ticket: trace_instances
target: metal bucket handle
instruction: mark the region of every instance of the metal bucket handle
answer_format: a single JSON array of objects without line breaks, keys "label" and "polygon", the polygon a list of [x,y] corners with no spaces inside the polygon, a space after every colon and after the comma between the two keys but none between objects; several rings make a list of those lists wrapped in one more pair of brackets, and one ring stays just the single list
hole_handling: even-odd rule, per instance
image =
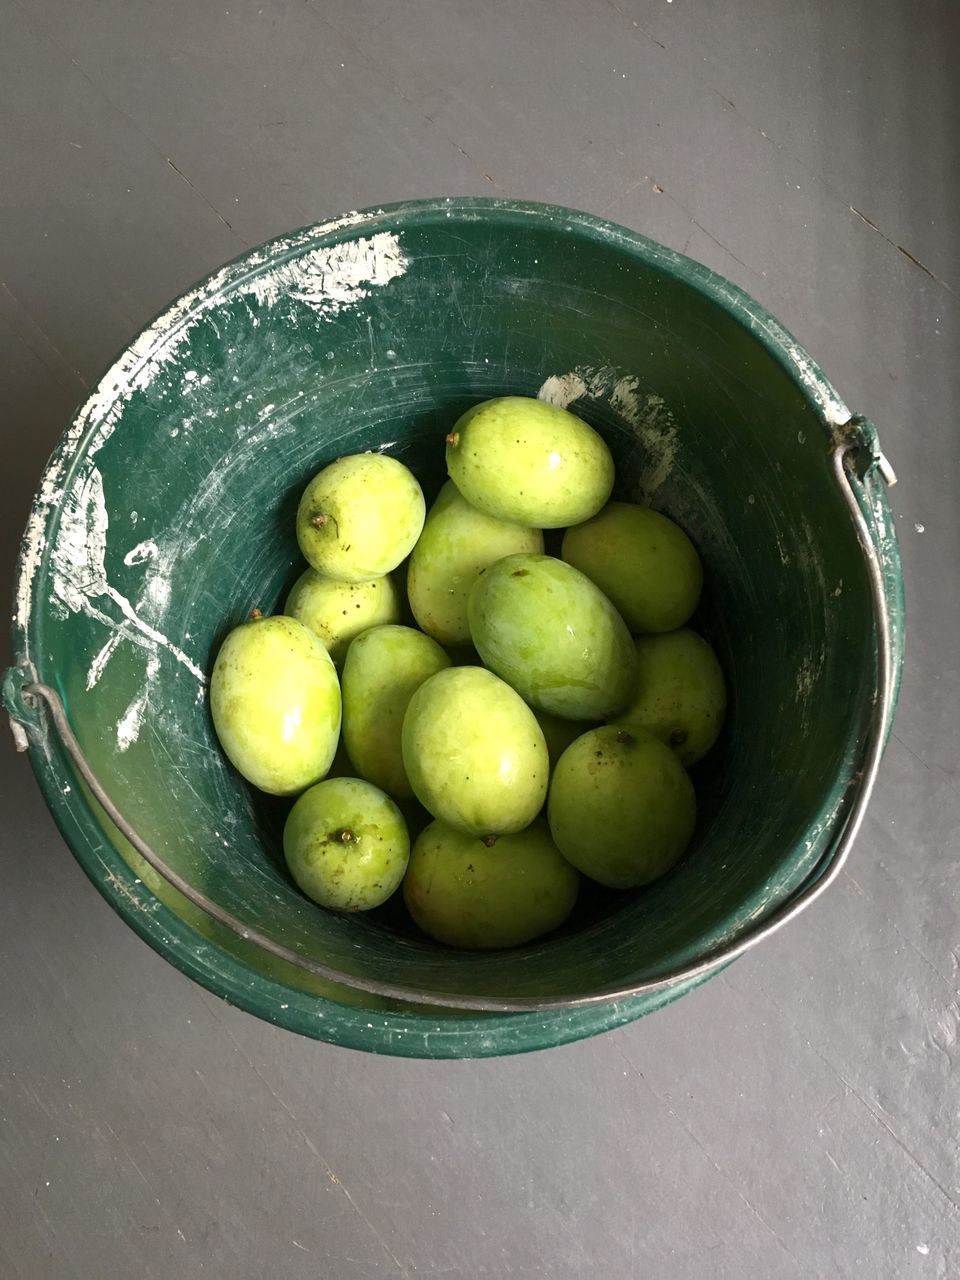
[{"label": "metal bucket handle", "polygon": [[[867,570],[877,636],[877,681],[863,758],[849,786],[835,834],[802,885],[785,902],[738,937],[720,944],[710,955],[640,983],[583,996],[497,998],[412,990],[393,983],[365,979],[334,969],[279,943],[234,916],[187,882],[156,853],[122,815],[93,772],[71,728],[60,695],[47,684],[23,683],[18,694],[27,705],[43,702],[64,749],[111,821],[155,872],[193,904],[239,937],[288,963],[337,984],[410,1003],[488,1012],[518,1012],[581,1007],[608,1001],[628,1000],[700,978],[747,952],[791,921],[825,892],[839,876],[858,833],[875,784],[893,710],[895,677],[882,564],[858,498],[860,479],[854,464],[862,449],[871,454],[870,466],[875,466],[888,487],[896,482],[895,474],[882,453],[868,445],[872,429],[863,419],[853,419],[838,430],[831,448],[832,469],[845,502],[863,554]],[[26,751],[30,745],[24,726],[11,716],[11,725],[18,750]]]}]

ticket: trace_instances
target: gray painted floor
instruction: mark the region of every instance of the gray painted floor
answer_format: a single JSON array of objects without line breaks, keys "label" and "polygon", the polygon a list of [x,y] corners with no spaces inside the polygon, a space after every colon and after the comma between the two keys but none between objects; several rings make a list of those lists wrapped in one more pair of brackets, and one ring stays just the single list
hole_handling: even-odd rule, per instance
[{"label": "gray painted floor", "polygon": [[425,194],[500,193],[576,205],[631,225],[725,273],[774,311],[821,362],[851,406],[873,417],[901,480],[893,494],[909,592],[909,653],[902,705],[878,793],[847,875],[810,915],[704,988],[652,1018],[587,1043],[515,1060],[435,1064],[378,1059],[299,1040],[218,1003],[143,946],[91,889],[57,835],[24,761],[3,744],[0,915],[0,1275],[4,1280],[367,1277],[667,1278],[960,1277],[958,787],[957,783],[960,341],[958,10],[951,0],[752,0],[499,0],[489,3],[365,0],[0,0],[0,387],[6,496],[1,512],[5,592],[28,502],[45,458],[86,386],[144,321],[196,278],[262,238],[348,209]]}]

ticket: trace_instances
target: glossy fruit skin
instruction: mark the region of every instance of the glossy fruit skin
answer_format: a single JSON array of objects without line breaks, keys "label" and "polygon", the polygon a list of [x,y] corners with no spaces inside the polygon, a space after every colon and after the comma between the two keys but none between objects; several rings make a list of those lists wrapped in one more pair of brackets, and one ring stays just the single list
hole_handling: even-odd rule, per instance
[{"label": "glossy fruit skin", "polygon": [[468,593],[481,571],[504,556],[518,552],[543,552],[543,536],[540,530],[497,519],[477,509],[461,496],[452,481],[446,481],[427,517],[423,531],[411,556],[408,569],[407,588],[411,609],[422,630],[444,645],[462,645],[470,642],[467,608]]},{"label": "glossy fruit skin", "polygon": [[410,553],[422,530],[426,507],[419,484],[410,471],[396,459],[376,452],[341,457],[318,473],[306,487],[298,507],[296,529],[299,546],[310,566],[319,572],[345,582],[366,582],[390,573]]},{"label": "glossy fruit skin", "polygon": [[634,689],[636,654],[628,629],[611,603],[591,581],[573,567],[553,557],[524,554],[504,558],[481,574],[470,595],[468,608],[472,639],[486,666],[506,680],[532,706],[570,720],[604,720],[624,707]]},{"label": "glossy fruit skin", "polygon": [[628,728],[636,727],[651,732],[674,751],[682,764],[687,767],[702,759],[714,744],[722,726],[726,704],[724,676],[717,657],[707,641],[690,629],[683,628],[673,632],[637,637],[636,644],[638,661],[637,680],[633,699],[617,717],[617,723]]},{"label": "glossy fruit skin", "polygon": [[410,797],[413,793],[404,767],[401,748],[401,733],[404,715],[412,695],[429,677],[450,666],[450,658],[434,640],[411,628],[397,625],[385,625],[370,629],[354,640],[348,649],[342,679],[344,717],[343,736],[347,751],[357,773],[384,790],[395,799]]},{"label": "glossy fruit skin", "polygon": [[692,784],[673,752],[650,733],[616,726],[602,726],[583,735],[563,753],[553,773],[547,810],[551,833],[562,854],[585,875],[608,887],[624,889],[645,884],[665,874],[684,853],[694,830],[697,806]]},{"label": "glossy fruit skin", "polygon": [[404,900],[413,919],[424,932],[449,946],[477,950],[520,946],[558,927],[569,916],[577,898],[579,876],[557,850],[544,820],[539,819],[520,833],[499,836],[492,845],[436,820],[415,841],[403,887]]},{"label": "glossy fruit skin", "polygon": [[477,404],[462,415],[447,438],[446,457],[448,472],[463,497],[474,506],[496,518],[542,529],[565,527],[588,519],[599,511],[609,498],[614,480],[614,463],[608,447],[596,431],[569,411],[529,397],[507,396]]},{"label": "glossy fruit skin", "polygon": [[210,708],[217,736],[232,765],[251,783],[267,793],[282,795],[296,794],[325,776],[337,750],[341,719],[341,692],[333,662],[320,640],[298,620],[282,616],[256,618],[233,629],[225,639],[216,658],[210,684]]},{"label": "glossy fruit skin", "polygon": [[696,608],[704,580],[700,557],[686,533],[670,518],[645,506],[612,501],[592,520],[565,532],[561,552],[562,559],[579,569],[609,597],[634,634],[669,631],[686,624]]},{"label": "glossy fruit skin", "polygon": [[406,824],[400,810],[388,796],[367,781],[353,778],[336,778],[323,781],[307,790],[297,801],[288,816],[283,833],[284,856],[291,875],[305,894],[322,906],[342,912],[368,911],[382,904],[400,885],[407,867],[410,847]]},{"label": "glossy fruit skin", "polygon": [[466,833],[480,835],[512,833],[529,825],[542,807],[548,783],[549,759],[543,735],[531,710],[509,686],[484,668],[461,666],[442,671],[428,679],[412,696],[402,726],[402,758],[415,795],[435,817]]},{"label": "glossy fruit skin", "polygon": [[348,645],[353,638],[373,626],[398,622],[401,615],[401,602],[399,589],[390,575],[360,583],[346,583],[326,576],[308,567],[294,585],[285,601],[284,612],[310,628],[323,642],[338,669],[342,668]]}]

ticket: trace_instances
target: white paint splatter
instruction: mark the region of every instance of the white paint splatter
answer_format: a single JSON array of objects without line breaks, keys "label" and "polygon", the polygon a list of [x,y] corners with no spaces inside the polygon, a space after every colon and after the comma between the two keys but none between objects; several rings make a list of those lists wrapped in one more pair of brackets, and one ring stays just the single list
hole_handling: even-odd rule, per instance
[{"label": "white paint splatter", "polygon": [[[206,681],[204,673],[178,646],[140,617],[128,599],[108,582],[105,567],[107,535],[109,525],[100,470],[90,462],[63,500],[56,542],[51,552],[53,588],[56,594],[72,613],[84,612],[104,623],[114,634],[119,625],[109,616],[91,602],[105,596],[116,604],[124,617],[147,640],[166,649],[202,683]],[[158,573],[153,580],[155,590],[160,597],[169,592],[169,584]],[[110,655],[101,650],[94,662],[102,658],[93,679],[94,685]],[[90,688],[92,667],[87,679]]]},{"label": "white paint splatter", "polygon": [[562,408],[567,408],[578,399],[585,396],[607,401],[616,414],[632,428],[646,451],[646,463],[640,481],[640,489],[646,501],[653,497],[669,477],[676,464],[679,448],[679,431],[676,421],[661,396],[642,392],[639,378],[624,374],[608,365],[597,368],[581,367],[569,372],[548,377],[538,391],[538,398]]},{"label": "white paint splatter", "polygon": [[95,687],[112,655],[123,637],[123,629],[118,627],[108,639],[94,658],[89,668],[85,686],[88,691]]},{"label": "white paint splatter", "polygon": [[157,557],[159,550],[156,542],[152,540],[147,540],[138,544],[124,556],[124,564],[128,566],[134,566]]},{"label": "white paint splatter", "polygon": [[159,671],[160,664],[158,655],[153,654],[148,661],[146,669],[146,681],[142,689],[131,702],[123,716],[117,724],[116,737],[118,750],[123,753],[138,739],[148,702],[151,685]]},{"label": "white paint splatter", "polygon": [[811,694],[823,671],[826,656],[821,652],[807,655],[798,667],[795,685],[795,695],[797,703],[801,711],[805,710]]},{"label": "white paint splatter", "polygon": [[795,342],[789,339],[784,342],[785,333],[781,330],[778,336],[785,347],[792,364],[801,382],[820,409],[827,424],[834,428],[848,423],[852,415],[849,409],[836,392],[819,371],[809,355]]},{"label": "white paint splatter", "polygon": [[378,287],[405,273],[406,263],[396,233],[382,232],[375,235],[314,249],[267,272],[253,276],[239,288],[239,292],[252,294],[263,305],[272,305],[286,295],[310,304],[324,317],[333,317],[343,308],[368,296],[369,290],[366,286]]},{"label": "white paint splatter", "polygon": [[560,408],[567,408],[574,401],[587,394],[587,385],[581,376],[574,371],[559,375],[552,375],[545,380],[537,394],[539,399]]},{"label": "white paint splatter", "polygon": [[103,596],[107,590],[105,567],[106,540],[108,523],[101,473],[95,465],[83,471],[63,500],[56,544],[52,553],[53,586],[56,593],[72,612],[81,612],[85,599]]}]

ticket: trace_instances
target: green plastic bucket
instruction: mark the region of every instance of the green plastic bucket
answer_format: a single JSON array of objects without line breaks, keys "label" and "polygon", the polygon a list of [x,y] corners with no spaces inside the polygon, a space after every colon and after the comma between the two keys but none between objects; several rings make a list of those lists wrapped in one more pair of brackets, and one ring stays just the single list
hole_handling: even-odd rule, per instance
[{"label": "green plastic bucket", "polygon": [[[793,916],[835,877],[861,819],[894,709],[902,652],[903,586],[875,431],[849,411],[815,365],[771,316],[726,280],[629,230],[565,209],[497,200],[435,199],[350,215],[271,242],[231,263],[174,303],[125,350],[75,417],[43,476],[24,536],[5,704],[63,836],[100,892],[152,947],[219,996],[277,1024],[317,1038],[372,1051],[434,1057],[493,1055],[553,1046],[630,1021],[678,996]],[[731,710],[719,746],[699,770],[700,818],[692,849],[670,876],[639,894],[587,894],[568,928],[540,942],[502,954],[456,954],[419,937],[391,907],[362,919],[327,913],[300,896],[283,869],[278,836],[286,806],[254,795],[224,761],[211,730],[204,683],[223,633],[254,606],[276,608],[299,569],[293,515],[304,482],[336,455],[382,448],[413,467],[430,497],[443,479],[443,434],[470,403],[504,393],[539,395],[571,407],[604,434],[618,462],[618,496],[645,500],[679,520],[700,549],[708,581],[697,624],[716,646],[728,676]]]}]

